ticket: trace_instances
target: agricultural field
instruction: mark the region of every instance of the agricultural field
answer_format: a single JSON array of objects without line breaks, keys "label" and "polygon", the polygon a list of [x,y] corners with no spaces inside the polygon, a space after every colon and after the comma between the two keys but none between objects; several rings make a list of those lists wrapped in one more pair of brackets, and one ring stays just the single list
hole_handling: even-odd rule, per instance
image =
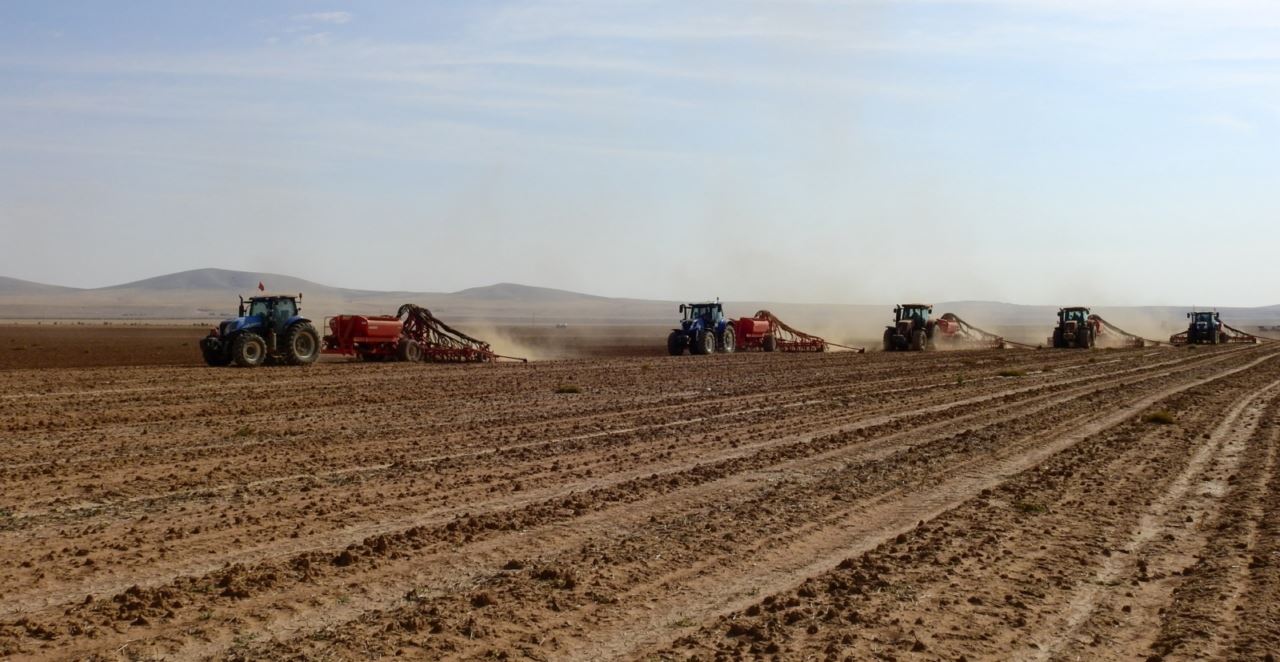
[{"label": "agricultural field", "polygon": [[405,659],[472,658],[551,660],[650,659],[1260,659],[1280,651],[1280,358],[1274,345],[1169,349],[615,357],[488,365],[320,363],[309,368],[211,369],[193,365],[35,368],[12,364],[0,378],[0,656],[16,659]]}]

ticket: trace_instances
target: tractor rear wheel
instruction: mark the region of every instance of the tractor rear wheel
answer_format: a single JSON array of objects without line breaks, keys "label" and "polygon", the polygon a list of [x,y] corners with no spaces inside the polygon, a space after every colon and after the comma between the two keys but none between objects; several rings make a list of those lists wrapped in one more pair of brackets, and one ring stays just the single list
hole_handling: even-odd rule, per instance
[{"label": "tractor rear wheel", "polygon": [[416,342],[407,338],[402,338],[397,348],[397,355],[400,361],[409,362],[418,362],[422,360],[423,354],[421,346]]},{"label": "tractor rear wheel", "polygon": [[736,349],[736,335],[733,326],[726,326],[722,334],[721,343],[722,347],[721,351],[725,353],[733,353]]},{"label": "tractor rear wheel", "polygon": [[1065,348],[1066,344],[1062,336],[1062,332],[1060,328],[1056,328],[1053,333],[1053,348]]},{"label": "tractor rear wheel", "polygon": [[678,331],[673,331],[668,335],[667,344],[668,351],[671,356],[679,356],[683,354],[687,341],[682,333]]},{"label": "tractor rear wheel", "polygon": [[887,328],[886,329],[883,335],[883,351],[889,352],[894,350],[894,334],[893,329]]},{"label": "tractor rear wheel", "polygon": [[263,338],[255,333],[243,332],[234,339],[231,349],[231,357],[237,366],[244,367],[256,367],[262,365],[266,357],[266,344]]},{"label": "tractor rear wheel", "polygon": [[777,348],[777,341],[775,335],[766,335],[763,341],[763,351],[768,352],[774,352]]},{"label": "tractor rear wheel", "polygon": [[318,358],[320,351],[320,341],[318,333],[310,323],[298,322],[286,330],[283,339],[283,351],[286,362],[291,365],[307,365],[315,362]]}]

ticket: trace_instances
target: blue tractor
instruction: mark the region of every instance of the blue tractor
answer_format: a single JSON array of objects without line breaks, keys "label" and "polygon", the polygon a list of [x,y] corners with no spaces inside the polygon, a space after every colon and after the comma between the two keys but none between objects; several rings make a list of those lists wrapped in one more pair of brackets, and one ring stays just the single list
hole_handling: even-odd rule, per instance
[{"label": "blue tractor", "polygon": [[717,351],[732,352],[736,349],[736,342],[734,326],[725,316],[720,302],[681,304],[679,308],[682,315],[681,327],[673,330],[668,337],[668,353],[674,356],[682,355],[686,348],[691,354],[698,355],[712,354]]},{"label": "blue tractor", "polygon": [[318,359],[321,347],[319,335],[310,320],[300,315],[299,296],[285,295],[258,296],[240,300],[238,317],[224,321],[200,342],[200,346],[205,362],[211,366],[226,366],[232,363],[242,367],[254,367],[267,363],[285,363],[291,365],[309,365]]},{"label": "blue tractor", "polygon": [[1223,327],[1219,313],[1211,311],[1197,311],[1186,314],[1191,321],[1186,332],[1173,336],[1170,341],[1175,344],[1224,344],[1229,342],[1229,338]]}]

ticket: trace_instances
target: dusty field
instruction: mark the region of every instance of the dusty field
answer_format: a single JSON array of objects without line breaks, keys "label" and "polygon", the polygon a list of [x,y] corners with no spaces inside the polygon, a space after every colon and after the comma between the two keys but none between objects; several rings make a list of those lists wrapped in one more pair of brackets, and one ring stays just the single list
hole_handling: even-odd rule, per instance
[{"label": "dusty field", "polygon": [[[105,325],[100,322],[44,324],[0,324],[0,369],[138,366],[154,365],[189,366],[202,365],[198,344],[211,327],[207,325]],[[472,323],[458,326],[491,343],[496,351],[538,359],[589,357],[664,355],[668,326],[588,325],[559,328],[550,325],[500,326]],[[324,357],[324,361],[349,361],[343,357]]]},{"label": "dusty field", "polygon": [[[605,359],[489,366],[319,364],[308,369],[218,370],[178,367],[6,371],[0,381],[0,657],[58,659],[370,659],[384,656],[524,659],[1097,659],[1262,658],[1280,647],[1280,363],[1273,345],[1194,350],[979,352]],[[1170,416],[1168,425],[1143,420],[1157,410]]]}]

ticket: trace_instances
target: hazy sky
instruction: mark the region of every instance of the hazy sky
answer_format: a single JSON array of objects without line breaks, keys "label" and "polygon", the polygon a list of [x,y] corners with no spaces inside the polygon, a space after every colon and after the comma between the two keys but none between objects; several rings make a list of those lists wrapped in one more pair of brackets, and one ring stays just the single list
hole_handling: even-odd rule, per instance
[{"label": "hazy sky", "polygon": [[0,4],[0,275],[75,286],[98,286],[204,266],[284,272],[336,286],[447,291],[506,280],[618,296],[848,302],[979,299],[1034,303],[1257,305],[1280,303],[1280,2],[1215,0],[1093,0],[689,2],[59,2],[51,0]]}]

